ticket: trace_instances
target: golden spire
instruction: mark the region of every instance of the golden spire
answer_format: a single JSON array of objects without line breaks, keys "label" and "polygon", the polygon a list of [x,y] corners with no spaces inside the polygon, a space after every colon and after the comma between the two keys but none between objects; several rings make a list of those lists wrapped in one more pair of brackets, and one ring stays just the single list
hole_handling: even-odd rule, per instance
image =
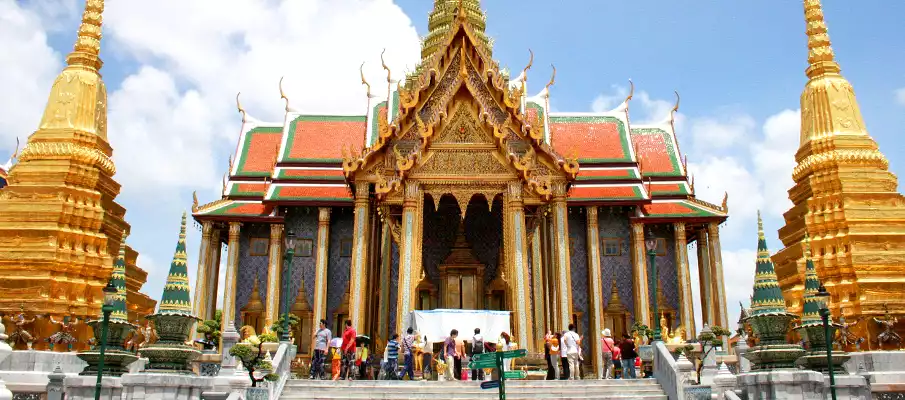
[{"label": "golden spire", "polygon": [[841,69],[836,62],[825,22],[820,0],[805,0],[804,3],[806,23],[806,32],[808,39],[809,56],[808,58],[809,66],[807,70],[807,76],[812,79],[824,73],[838,73]]},{"label": "golden spire", "polygon": [[74,49],[67,57],[67,64],[71,66],[84,66],[96,70],[100,70],[102,63],[99,57],[100,50],[102,15],[104,8],[104,0],[86,0],[86,4]]},{"label": "golden spire", "polygon": [[471,27],[478,40],[489,54],[492,49],[492,40],[485,35],[486,16],[481,9],[479,0],[434,0],[434,8],[429,15],[428,31],[422,42],[422,61],[427,59],[443,45],[447,34],[452,27],[459,12],[464,12],[466,20]]}]

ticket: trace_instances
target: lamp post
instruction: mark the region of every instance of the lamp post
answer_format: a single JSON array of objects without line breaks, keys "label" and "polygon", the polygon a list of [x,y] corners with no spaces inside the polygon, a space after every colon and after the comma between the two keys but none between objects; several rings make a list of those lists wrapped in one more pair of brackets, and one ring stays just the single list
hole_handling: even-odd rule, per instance
[{"label": "lamp post", "polygon": [[835,380],[833,366],[832,352],[833,338],[831,337],[830,320],[829,300],[831,295],[822,284],[818,291],[814,296],[819,300],[819,314],[822,320],[825,336],[827,364],[830,383],[831,400],[836,400],[836,395]]},{"label": "lamp post", "polygon": [[108,330],[110,320],[110,316],[113,310],[113,305],[118,291],[111,278],[102,290],[104,295],[103,304],[101,308],[103,317],[101,332],[97,378],[95,389],[95,400],[100,400],[103,373],[104,369],[105,349],[107,344]]},{"label": "lamp post", "polygon": [[294,255],[295,239],[295,234],[290,230],[286,235],[284,241],[286,251],[285,256],[285,263],[283,279],[283,298],[284,310],[282,326],[281,342],[290,342],[289,327],[289,313],[290,309],[289,300],[289,282],[291,281],[292,261]]},{"label": "lamp post", "polygon": [[657,285],[658,281],[656,262],[657,238],[654,236],[652,231],[648,229],[645,241],[646,248],[651,270],[651,291],[654,295],[653,308],[652,307],[653,315],[652,321],[653,327],[653,336],[652,341],[661,341],[661,331],[658,323],[655,323],[658,315],[658,289]]}]

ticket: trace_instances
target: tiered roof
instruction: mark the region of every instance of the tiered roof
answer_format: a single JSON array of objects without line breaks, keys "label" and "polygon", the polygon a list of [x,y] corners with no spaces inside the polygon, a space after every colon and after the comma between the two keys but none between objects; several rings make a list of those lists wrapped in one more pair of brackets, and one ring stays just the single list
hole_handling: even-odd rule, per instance
[{"label": "tiered roof", "polygon": [[[629,121],[629,105],[631,94],[613,111],[594,113],[562,113],[549,111],[549,90],[553,80],[535,97],[526,96],[527,85],[524,73],[506,85],[510,94],[517,93],[521,106],[515,106],[525,117],[530,129],[542,131],[536,138],[539,149],[555,157],[566,156],[567,160],[577,159],[580,169],[570,189],[568,202],[573,205],[631,205],[639,207],[636,217],[654,222],[658,220],[721,221],[727,218],[726,198],[721,207],[695,198],[693,181],[689,182],[673,124],[678,103],[662,123],[632,126]],[[368,91],[367,113],[363,115],[323,115],[294,111],[287,105],[284,123],[265,123],[252,118],[239,106],[243,116],[241,133],[235,156],[224,184],[223,198],[207,205],[192,208],[196,219],[277,220],[282,218],[274,212],[279,205],[352,205],[352,196],[343,173],[342,159],[349,153],[362,154],[362,160],[385,144],[377,132],[393,127],[410,112],[400,101],[400,89],[403,84],[411,87],[414,77],[409,84],[390,79],[392,89],[386,99],[378,100]],[[465,2],[465,24],[481,23],[477,30],[483,32],[483,19],[473,15],[471,2]],[[438,1],[435,6],[450,14],[451,2]],[[423,62],[434,62],[440,53],[434,48]],[[456,32],[448,30],[443,32],[447,46]],[[474,37],[474,27],[468,27],[469,37]]]},{"label": "tiered roof", "polygon": [[192,311],[189,282],[186,259],[186,215],[184,212],[182,219],[178,242],[176,248],[161,299],[158,312],[160,314],[177,314],[191,316]]},{"label": "tiered roof", "polygon": [[781,313],[786,313],[786,308],[785,301],[778,283],[775,271],[766,242],[760,213],[758,210],[758,246],[755,273],[755,279],[751,304],[751,316]]}]

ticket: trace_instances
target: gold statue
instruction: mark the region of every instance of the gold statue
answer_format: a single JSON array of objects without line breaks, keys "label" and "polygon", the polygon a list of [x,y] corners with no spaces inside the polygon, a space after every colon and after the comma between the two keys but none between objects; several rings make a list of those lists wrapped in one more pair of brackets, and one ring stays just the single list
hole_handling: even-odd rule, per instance
[{"label": "gold statue", "polygon": [[661,333],[661,338],[671,338],[670,334],[669,336],[670,331],[665,312],[663,312],[659,321]]}]

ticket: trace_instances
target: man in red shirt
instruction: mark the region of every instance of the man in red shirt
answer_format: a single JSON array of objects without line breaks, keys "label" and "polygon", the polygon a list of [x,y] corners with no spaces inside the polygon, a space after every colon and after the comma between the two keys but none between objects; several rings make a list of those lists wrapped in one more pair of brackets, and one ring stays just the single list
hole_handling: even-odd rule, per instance
[{"label": "man in red shirt", "polygon": [[352,372],[352,368],[354,364],[356,348],[356,341],[357,333],[352,324],[351,320],[345,320],[345,330],[342,335],[343,342],[342,347],[343,354],[342,359],[343,366],[342,367],[342,379],[352,380],[353,373]]}]

